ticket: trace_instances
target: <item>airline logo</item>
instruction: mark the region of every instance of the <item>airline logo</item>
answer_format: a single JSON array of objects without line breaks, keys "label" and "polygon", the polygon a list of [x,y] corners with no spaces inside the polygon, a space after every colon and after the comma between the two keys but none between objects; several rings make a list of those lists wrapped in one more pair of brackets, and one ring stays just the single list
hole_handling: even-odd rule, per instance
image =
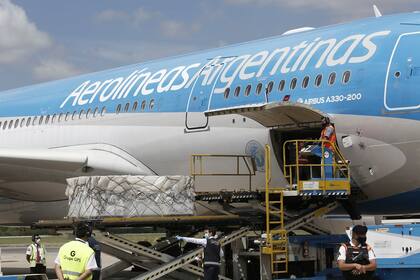
[{"label": "airline logo", "polygon": [[235,57],[216,57],[205,63],[195,63],[188,65],[183,65],[170,69],[162,69],[153,72],[145,68],[134,71],[127,76],[104,80],[93,81],[89,80],[85,81],[70,93],[62,103],[60,109],[69,104],[73,106],[81,106],[95,102],[105,102],[110,100],[121,99],[130,96],[136,97],[140,94],[145,96],[155,93],[162,93],[189,88],[197,79],[201,79],[201,86],[215,85],[214,94],[223,93],[226,88],[231,86],[235,79],[247,80],[265,75],[285,74],[300,71],[304,71],[310,66],[317,68],[324,66],[334,67],[338,65],[362,63],[373,57],[377,50],[377,45],[374,41],[379,37],[390,35],[391,31],[385,30],[367,34],[354,34],[339,40],[333,38],[327,39],[317,38],[312,41],[302,41],[298,45],[279,48],[270,51],[265,50],[252,54],[247,54]]}]

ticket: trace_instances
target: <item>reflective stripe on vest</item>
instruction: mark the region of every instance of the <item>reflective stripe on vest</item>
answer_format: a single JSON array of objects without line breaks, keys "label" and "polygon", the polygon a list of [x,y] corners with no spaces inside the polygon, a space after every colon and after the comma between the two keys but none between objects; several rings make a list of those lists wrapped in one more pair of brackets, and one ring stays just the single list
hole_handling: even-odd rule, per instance
[{"label": "reflective stripe on vest", "polygon": [[215,265],[219,266],[222,265],[218,262],[215,262],[208,261],[204,262],[204,265]]},{"label": "reflective stripe on vest", "polygon": [[[30,267],[36,267],[37,262],[36,261],[36,254],[37,246],[34,244],[29,245],[32,247],[30,261]],[[45,253],[45,249],[43,245],[41,244],[39,248],[40,260],[39,264],[43,264],[44,265],[46,264]]]},{"label": "reflective stripe on vest", "polygon": [[77,272],[70,271],[66,270],[61,271],[63,272],[63,275],[68,275],[77,276],[77,277],[81,275],[81,273]]},{"label": "reflective stripe on vest", "polygon": [[[70,280],[74,280],[78,278],[81,274],[85,272],[86,266],[90,258],[95,252],[86,244],[82,242],[78,241],[70,241],[62,246],[59,251],[60,264],[63,274],[64,278]],[[92,275],[85,279],[92,280]]]}]

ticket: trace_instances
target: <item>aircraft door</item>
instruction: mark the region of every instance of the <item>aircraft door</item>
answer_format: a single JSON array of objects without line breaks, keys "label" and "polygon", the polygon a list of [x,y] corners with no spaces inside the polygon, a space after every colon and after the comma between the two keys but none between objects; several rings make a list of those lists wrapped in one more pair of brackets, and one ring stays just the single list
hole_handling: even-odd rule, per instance
[{"label": "aircraft door", "polygon": [[420,108],[420,52],[418,51],[420,48],[420,32],[401,34],[396,43],[391,56],[387,72],[384,96],[384,104],[386,108],[391,111],[398,111],[415,110]]},{"label": "aircraft door", "polygon": [[202,69],[201,67],[200,73],[192,86],[190,94],[187,105],[185,118],[186,132],[191,131],[204,130],[208,129],[208,117],[203,113],[209,109],[211,103],[211,99],[214,91],[215,85],[223,69],[224,65],[225,64],[219,63],[216,64],[205,65]]}]

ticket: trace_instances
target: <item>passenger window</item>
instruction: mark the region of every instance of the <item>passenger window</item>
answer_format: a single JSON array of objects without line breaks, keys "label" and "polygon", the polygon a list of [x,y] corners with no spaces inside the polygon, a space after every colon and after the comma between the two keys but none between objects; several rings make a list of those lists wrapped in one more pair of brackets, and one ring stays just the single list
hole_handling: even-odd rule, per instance
[{"label": "passenger window", "polygon": [[77,111],[74,111],[72,115],[72,119],[73,121],[76,117]]},{"label": "passenger window", "polygon": [[45,119],[45,124],[48,124],[50,119],[50,115],[47,115]]},{"label": "passenger window", "polygon": [[305,76],[303,80],[302,81],[302,88],[304,88],[304,89],[308,87],[309,83],[309,76]]},{"label": "passenger window", "polygon": [[235,89],[234,96],[237,97],[239,96],[241,88],[239,87],[241,86],[237,86]]},{"label": "passenger window", "polygon": [[38,121],[39,125],[43,125],[42,124],[44,117],[42,114],[39,119],[39,123]]},{"label": "passenger window", "polygon": [[26,125],[27,128],[31,123],[31,118],[30,116],[27,120]]},{"label": "passenger window", "polygon": [[82,109],[79,114],[79,119],[82,119],[82,117],[85,113],[86,112]]},{"label": "passenger window", "polygon": [[126,104],[124,108],[124,112],[128,112],[130,105],[130,103],[126,103]]},{"label": "passenger window", "polygon": [[16,119],[15,122],[14,128],[17,128],[19,125],[19,119]]},{"label": "passenger window", "polygon": [[155,103],[154,99],[152,99],[150,100],[149,109],[152,110],[153,109],[155,104],[153,103]]},{"label": "passenger window", "polygon": [[101,116],[104,116],[106,112],[106,107],[104,106],[101,111]]},{"label": "passenger window", "polygon": [[25,118],[22,118],[21,120],[20,127],[22,128],[24,126],[25,122]]},{"label": "passenger window", "polygon": [[38,118],[37,116],[34,116],[32,123],[33,126],[35,126]]},{"label": "passenger window", "polygon": [[329,75],[328,83],[329,85],[333,85],[335,82],[336,78],[336,74],[337,73],[333,72]]},{"label": "passenger window", "polygon": [[10,119],[8,128],[11,129],[13,125],[13,120],[11,120]]},{"label": "passenger window", "polygon": [[89,108],[86,113],[86,117],[87,119],[91,117],[91,112],[93,111]]},{"label": "passenger window", "polygon": [[261,92],[262,88],[262,83],[259,83],[256,88],[256,93],[258,96]]},{"label": "passenger window", "polygon": [[54,123],[56,118],[56,114],[53,114],[52,118],[51,119],[51,123],[53,124]]},{"label": "passenger window", "polygon": [[224,98],[227,99],[229,97],[230,89],[229,87],[225,89],[224,94]]},{"label": "passenger window", "polygon": [[146,106],[146,102],[147,101],[143,100],[141,106],[141,110],[144,111]]},{"label": "passenger window", "polygon": [[343,73],[342,82],[343,84],[347,84],[348,83],[350,79],[351,73],[350,71],[346,71]]},{"label": "passenger window", "polygon": [[247,96],[249,96],[251,91],[252,86],[251,85],[247,85],[247,87],[246,87],[244,95]]},{"label": "passenger window", "polygon": [[290,85],[290,89],[292,90],[296,88],[297,82],[297,78],[293,78],[291,81]]},{"label": "passenger window", "polygon": [[133,112],[137,110],[138,104],[138,103],[136,100],[133,104],[132,110]]},{"label": "passenger window", "polygon": [[118,105],[116,109],[116,114],[120,114],[119,113],[121,110],[121,104],[118,104]]},{"label": "passenger window", "polygon": [[279,91],[283,91],[285,86],[285,80],[281,80],[279,84],[278,89]]},{"label": "passenger window", "polygon": [[63,121],[65,117],[63,116],[65,116],[64,113],[60,113],[58,118],[58,122],[59,122]]},{"label": "passenger window", "polygon": [[8,120],[4,121],[3,126],[3,130],[6,129],[7,125],[7,121]]},{"label": "passenger window", "polygon": [[267,90],[266,93],[269,94],[270,94],[273,88],[274,84],[274,82],[272,81],[270,81],[267,86]]},{"label": "passenger window", "polygon": [[315,79],[315,85],[316,87],[320,87],[320,86],[322,82],[322,74],[318,74]]}]

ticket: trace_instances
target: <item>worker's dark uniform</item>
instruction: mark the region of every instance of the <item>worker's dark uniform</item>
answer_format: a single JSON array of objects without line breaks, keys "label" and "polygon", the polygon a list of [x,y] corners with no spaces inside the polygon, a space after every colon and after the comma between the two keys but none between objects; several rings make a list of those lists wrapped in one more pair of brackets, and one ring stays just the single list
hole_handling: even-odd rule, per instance
[{"label": "worker's dark uniform", "polygon": [[220,253],[221,247],[218,241],[212,238],[208,239],[207,238],[207,243],[204,249],[204,280],[217,280],[218,278],[219,273],[220,269]]},{"label": "worker's dark uniform", "polygon": [[95,258],[98,268],[98,270],[93,270],[92,273],[92,280],[98,280],[100,279],[101,267],[101,248],[99,243],[93,237],[89,237],[87,241],[88,241],[89,247],[90,247],[94,250],[95,254]]},{"label": "worker's dark uniform", "polygon": [[[354,263],[356,263],[362,265],[368,265],[370,264],[369,257],[369,246],[367,245],[359,247],[352,246],[350,243],[343,244],[346,248],[346,258],[345,263],[349,264]],[[375,279],[374,276],[374,271],[366,271],[366,274],[353,275],[352,270],[348,271],[343,271],[343,273],[344,279],[349,280],[368,280]]]}]

